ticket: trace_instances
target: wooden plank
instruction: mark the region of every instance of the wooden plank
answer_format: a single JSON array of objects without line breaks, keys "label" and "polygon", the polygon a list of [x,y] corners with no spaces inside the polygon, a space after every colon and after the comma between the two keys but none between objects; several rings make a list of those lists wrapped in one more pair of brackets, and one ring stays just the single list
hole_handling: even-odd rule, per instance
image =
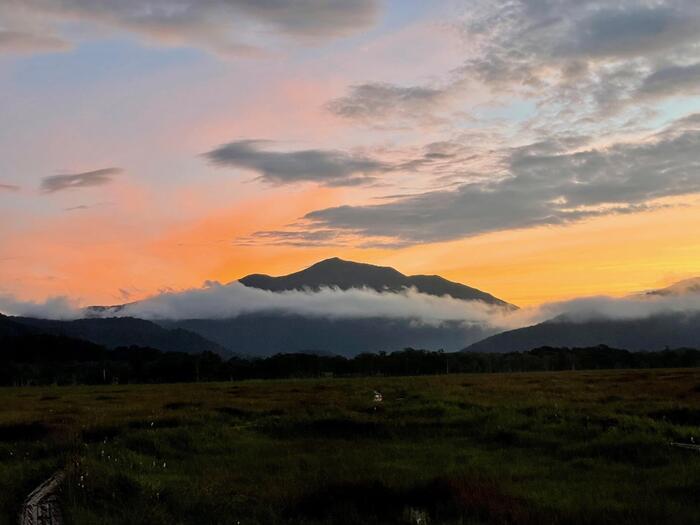
[{"label": "wooden plank", "polygon": [[682,448],[695,451],[700,452],[700,445],[693,444],[679,443],[673,442],[670,445],[678,448]]},{"label": "wooden plank", "polygon": [[59,504],[58,492],[65,478],[65,474],[61,471],[59,471],[31,492],[25,501],[21,512],[19,521],[20,525],[63,525],[64,521]]}]

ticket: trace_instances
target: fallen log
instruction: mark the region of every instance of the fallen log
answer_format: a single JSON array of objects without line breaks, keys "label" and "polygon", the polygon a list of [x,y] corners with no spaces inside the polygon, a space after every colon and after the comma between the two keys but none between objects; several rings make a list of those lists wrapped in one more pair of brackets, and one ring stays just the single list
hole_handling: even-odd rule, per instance
[{"label": "fallen log", "polygon": [[695,451],[700,452],[700,445],[683,443],[672,442],[670,445],[675,447],[682,448]]},{"label": "fallen log", "polygon": [[64,521],[59,504],[58,492],[65,478],[65,474],[60,470],[51,477],[40,485],[32,492],[28,496],[23,505],[19,521],[20,525],[63,525]]}]

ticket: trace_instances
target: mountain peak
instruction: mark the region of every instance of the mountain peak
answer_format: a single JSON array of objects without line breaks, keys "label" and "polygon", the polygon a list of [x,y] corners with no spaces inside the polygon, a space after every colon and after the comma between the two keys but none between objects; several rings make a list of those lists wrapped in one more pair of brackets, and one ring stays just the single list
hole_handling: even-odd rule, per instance
[{"label": "mountain peak", "polygon": [[376,265],[343,259],[339,257],[331,257],[320,261],[311,265],[302,272],[313,269],[334,267],[345,268],[359,268],[372,269],[391,270],[394,272],[401,273],[390,267]]},{"label": "mountain peak", "polygon": [[341,257],[332,257],[325,259],[318,262],[311,266],[315,266],[327,264],[348,263],[352,263],[352,261],[348,261],[340,258]]}]

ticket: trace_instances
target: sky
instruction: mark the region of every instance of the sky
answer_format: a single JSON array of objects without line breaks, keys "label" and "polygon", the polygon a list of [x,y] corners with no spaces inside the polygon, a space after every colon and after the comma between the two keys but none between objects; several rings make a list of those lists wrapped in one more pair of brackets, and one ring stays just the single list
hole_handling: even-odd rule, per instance
[{"label": "sky", "polygon": [[206,281],[230,282],[249,273],[285,274],[332,256],[394,267],[407,274],[439,274],[524,306],[601,294],[620,297],[700,275],[700,4],[695,0],[330,0],[5,0],[0,3],[0,292],[26,302],[67,295],[82,304],[115,304],[199,286]]}]

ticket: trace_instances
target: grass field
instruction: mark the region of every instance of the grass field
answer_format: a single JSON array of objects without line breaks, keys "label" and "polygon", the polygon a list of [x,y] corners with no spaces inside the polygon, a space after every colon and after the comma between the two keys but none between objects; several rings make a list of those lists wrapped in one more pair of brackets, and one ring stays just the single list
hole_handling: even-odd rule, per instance
[{"label": "grass field", "polygon": [[[671,447],[668,442],[700,439],[700,370],[640,370],[413,377],[263,381],[200,384],[0,389],[0,523],[14,523],[22,498],[57,469],[68,469],[68,478],[62,496],[69,523],[239,523],[243,524],[306,523],[370,524],[375,523],[700,523],[700,453]],[[377,405],[373,400],[373,390],[380,390],[385,400]]]}]

